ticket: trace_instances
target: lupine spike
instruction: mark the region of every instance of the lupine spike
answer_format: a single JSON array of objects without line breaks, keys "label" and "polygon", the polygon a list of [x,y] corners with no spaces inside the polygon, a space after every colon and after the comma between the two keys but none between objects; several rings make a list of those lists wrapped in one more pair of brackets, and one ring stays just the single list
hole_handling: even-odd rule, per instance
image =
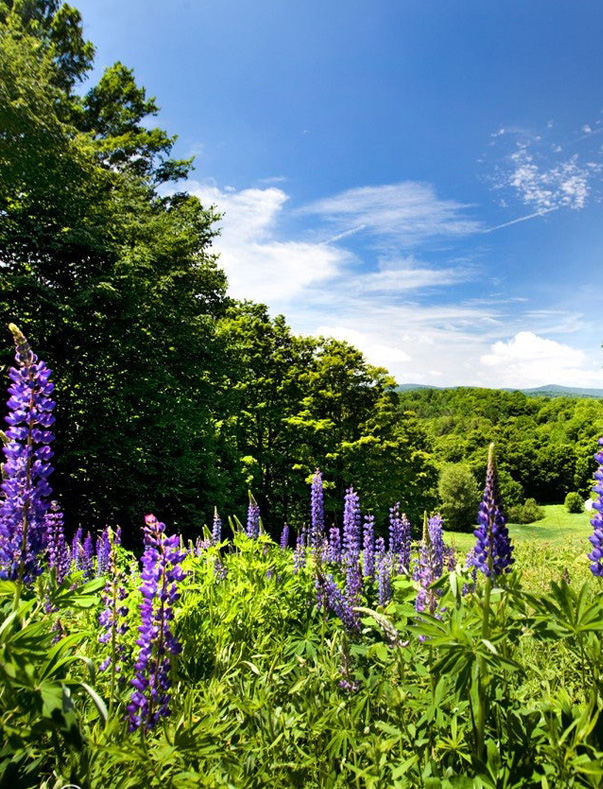
[{"label": "lupine spike", "polygon": [[324,538],[324,500],[322,474],[317,467],[312,479],[311,490],[311,527],[310,542],[312,547],[321,546]]},{"label": "lupine spike", "polygon": [[288,547],[289,537],[289,527],[286,522],[283,526],[280,541],[280,547],[283,551]]},{"label": "lupine spike", "polygon": [[249,492],[249,502],[246,529],[247,536],[252,539],[256,539],[259,535],[260,508],[251,492]]},{"label": "lupine spike", "polygon": [[152,515],[147,515],[144,521],[145,549],[142,559],[141,590],[143,598],[140,608],[142,624],[139,628],[140,635],[136,643],[141,648],[135,666],[135,677],[131,682],[134,688],[127,708],[129,715],[129,727],[132,731],[142,726],[146,729],[152,728],[162,716],[169,715],[169,696],[171,657],[181,652],[181,646],[172,633],[169,622],[173,619],[172,606],[179,596],[177,585],[185,576],[180,565],[186,553],[180,549],[180,540],[177,534],[168,538],[165,534],[165,526]]},{"label": "lupine spike", "polygon": [[4,456],[2,488],[4,497],[0,505],[0,578],[30,582],[41,570],[38,556],[45,546],[45,533],[44,518],[49,506],[49,499],[52,491],[47,479],[53,470],[49,462],[53,455],[49,445],[54,438],[50,428],[54,421],[52,414],[55,404],[51,397],[55,385],[50,380],[51,371],[32,351],[23,333],[13,324],[9,324],[16,346],[16,365],[9,370],[10,381],[7,422],[9,426],[5,433]]},{"label": "lupine spike", "polygon": [[212,540],[213,544],[220,543],[222,538],[222,522],[219,516],[218,512],[217,507],[215,507],[212,528]]},{"label": "lupine spike", "polygon": [[375,573],[374,536],[374,515],[365,516],[363,540],[363,577],[372,579]]},{"label": "lupine spike", "polygon": [[[595,514],[590,522],[593,527],[593,532],[589,537],[592,549],[588,556],[591,563],[590,566],[591,572],[598,577],[603,577],[603,452],[600,448],[594,457],[598,464],[598,467],[594,474],[595,480],[595,484],[592,491],[597,494],[597,498],[593,503],[593,507]],[[599,447],[603,447],[603,437],[598,440]]]},{"label": "lupine spike", "polygon": [[512,555],[513,551],[501,506],[494,444],[492,442],[489,449],[486,484],[478,515],[478,528],[473,532],[477,539],[475,547],[475,566],[487,575],[495,577],[510,570],[514,560]]}]

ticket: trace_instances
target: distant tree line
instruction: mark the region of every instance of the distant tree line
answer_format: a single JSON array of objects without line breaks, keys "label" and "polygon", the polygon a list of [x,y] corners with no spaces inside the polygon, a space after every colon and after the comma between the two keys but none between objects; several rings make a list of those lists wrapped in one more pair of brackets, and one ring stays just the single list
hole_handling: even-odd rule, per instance
[{"label": "distant tree line", "polygon": [[[427,436],[430,449],[440,468],[440,482],[447,482],[449,477],[473,476],[476,484],[481,484],[486,466],[488,444],[496,443],[504,503],[508,508],[524,503],[526,499],[535,499],[539,504],[562,503],[569,492],[576,492],[586,499],[592,486],[593,473],[597,465],[593,458],[601,431],[602,401],[588,398],[527,396],[519,391],[510,392],[490,389],[460,387],[452,389],[423,389],[404,392],[399,395],[401,412],[412,413]],[[465,481],[464,490],[472,488],[470,481]]]}]

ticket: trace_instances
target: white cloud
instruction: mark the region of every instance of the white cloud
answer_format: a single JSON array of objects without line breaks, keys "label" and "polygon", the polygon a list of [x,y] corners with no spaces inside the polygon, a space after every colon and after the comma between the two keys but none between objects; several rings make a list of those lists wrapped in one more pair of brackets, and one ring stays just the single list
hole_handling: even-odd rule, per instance
[{"label": "white cloud", "polygon": [[599,370],[588,367],[585,353],[581,350],[559,342],[539,336],[532,331],[520,331],[508,341],[497,341],[490,347],[490,352],[482,355],[480,359],[481,363],[493,371],[497,379],[503,381],[503,385],[512,386],[538,386],[552,383],[571,386],[598,387],[603,386],[603,373]]},{"label": "white cloud", "polygon": [[413,246],[429,239],[445,237],[461,237],[477,232],[481,227],[479,222],[464,215],[464,210],[471,207],[452,200],[443,200],[437,197],[432,187],[428,184],[407,181],[401,183],[353,188],[333,196],[317,200],[301,210],[302,214],[313,214],[332,224],[341,232],[354,228],[362,229],[374,236],[390,239],[403,246]]},{"label": "white cloud", "polygon": [[212,185],[189,182],[188,191],[198,196],[205,205],[215,205],[223,217],[220,223],[222,233],[213,245],[220,254],[220,263],[229,278],[229,293],[236,298],[245,298],[263,302],[281,310],[295,298],[300,291],[314,284],[323,282],[339,274],[354,258],[349,252],[336,246],[295,240],[278,240],[277,230],[288,196],[283,190],[273,187],[263,189],[251,188],[238,191],[220,189]]},{"label": "white cloud", "polygon": [[575,209],[581,209],[585,207],[591,190],[590,183],[593,173],[600,172],[601,167],[593,163],[580,164],[576,155],[545,170],[541,170],[535,163],[533,157],[523,144],[510,157],[513,167],[508,179],[509,185],[514,188],[524,203],[545,212],[564,207]]}]

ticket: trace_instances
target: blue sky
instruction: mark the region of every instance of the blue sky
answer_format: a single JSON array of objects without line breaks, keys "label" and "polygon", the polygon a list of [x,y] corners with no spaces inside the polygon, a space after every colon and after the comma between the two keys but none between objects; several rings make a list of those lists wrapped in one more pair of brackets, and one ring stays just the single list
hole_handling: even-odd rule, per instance
[{"label": "blue sky", "polygon": [[333,335],[356,344],[372,363],[386,366],[399,381],[439,385],[534,386],[550,383],[603,388],[601,344],[603,327],[598,299],[603,289],[603,47],[603,4],[598,0],[363,0],[219,0],[73,0],[83,15],[85,33],[97,47],[97,71],[121,59],[162,107],[157,123],[178,136],[177,155],[196,154],[196,169],[187,188],[223,211],[221,239],[215,241],[234,296],[268,303],[273,314],[284,313],[295,332]]}]

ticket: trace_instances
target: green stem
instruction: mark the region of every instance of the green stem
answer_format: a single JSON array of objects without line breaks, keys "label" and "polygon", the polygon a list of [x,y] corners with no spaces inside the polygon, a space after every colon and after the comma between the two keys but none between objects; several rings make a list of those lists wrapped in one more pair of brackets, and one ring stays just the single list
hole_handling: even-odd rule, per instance
[{"label": "green stem", "polygon": [[[483,763],[485,760],[485,726],[487,714],[488,702],[488,692],[486,678],[486,664],[483,657],[478,657],[478,701],[476,739],[476,754],[478,761]],[[482,627],[481,634],[482,640],[490,638],[490,599],[492,587],[492,558],[490,557],[489,561],[490,573],[486,578],[483,603],[482,616]]]}]

